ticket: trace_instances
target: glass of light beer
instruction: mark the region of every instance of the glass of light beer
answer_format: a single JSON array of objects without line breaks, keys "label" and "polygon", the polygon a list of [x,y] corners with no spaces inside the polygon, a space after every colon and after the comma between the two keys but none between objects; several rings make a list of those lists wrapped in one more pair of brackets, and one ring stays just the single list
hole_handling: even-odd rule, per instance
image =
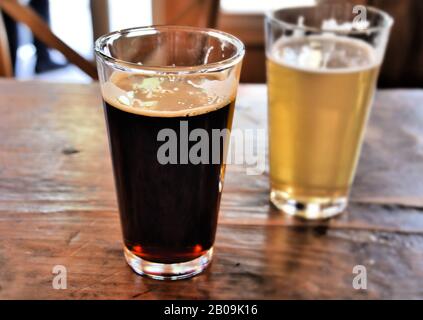
[{"label": "glass of light beer", "polygon": [[243,43],[229,34],[215,30],[189,27],[159,26],[122,30],[100,37],[95,47],[106,120],[124,243],[124,254],[127,262],[136,273],[156,279],[167,279],[174,280],[190,277],[203,271],[211,261],[225,171],[224,158],[228,143],[228,134],[218,135],[218,140],[214,139],[216,131],[225,133],[231,128],[236,94],[244,51]]},{"label": "glass of light beer", "polygon": [[266,17],[266,43],[268,98],[269,150],[271,201],[278,209],[288,214],[308,219],[320,219],[332,217],[342,212],[346,207],[360,152],[365,127],[369,116],[379,71],[383,58],[393,20],[388,14],[374,8],[341,4],[323,4],[314,6],[283,9],[268,13]]}]

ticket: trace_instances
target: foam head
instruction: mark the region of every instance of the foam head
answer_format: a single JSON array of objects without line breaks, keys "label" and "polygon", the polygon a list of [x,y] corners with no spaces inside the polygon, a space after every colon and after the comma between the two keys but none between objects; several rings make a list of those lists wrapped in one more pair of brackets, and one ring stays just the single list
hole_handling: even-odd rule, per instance
[{"label": "foam head", "polygon": [[231,78],[237,75],[229,72],[212,73],[206,74],[173,76],[175,75],[154,76],[154,77],[137,74],[130,75],[116,72],[111,76],[109,81],[105,82],[102,86],[102,91],[104,99],[110,104],[122,110],[133,113],[150,116],[168,117],[185,116],[191,116],[216,110],[226,105],[235,99],[237,81]]},{"label": "foam head", "polygon": [[376,67],[378,63],[374,49],[370,45],[363,41],[351,38],[343,37],[332,35],[318,35],[320,36],[299,37],[295,37],[287,39],[281,39],[275,43],[271,51],[269,58],[279,64],[287,65],[291,67],[308,70],[307,71],[348,72]]}]

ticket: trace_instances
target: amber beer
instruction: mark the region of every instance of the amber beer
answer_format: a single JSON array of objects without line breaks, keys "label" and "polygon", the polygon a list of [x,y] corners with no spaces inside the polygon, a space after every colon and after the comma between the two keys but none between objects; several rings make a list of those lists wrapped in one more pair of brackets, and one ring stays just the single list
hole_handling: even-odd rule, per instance
[{"label": "amber beer", "polygon": [[313,204],[316,210],[316,217],[321,217],[317,211],[335,205],[335,210],[342,211],[345,207],[357,164],[364,130],[369,114],[379,68],[379,63],[374,49],[365,42],[357,39],[330,35],[304,37],[294,37],[276,41],[267,56],[268,85],[271,200],[278,207],[288,213],[303,215],[308,218],[313,214]]},{"label": "amber beer", "polygon": [[[177,146],[184,142],[179,128],[182,122],[187,125],[188,135],[199,130],[204,130],[210,138],[213,130],[230,129],[234,110],[235,97],[215,98],[207,91],[194,85],[214,80],[203,76],[180,77],[177,81],[167,77],[154,78],[137,75],[130,76],[114,74],[109,81],[103,85],[103,97],[111,150],[112,159],[126,255],[157,263],[166,264],[179,263],[192,260],[208,254],[212,249],[215,236],[225,167],[223,159],[223,140],[219,141],[220,162],[213,164],[213,154],[209,154],[206,163],[173,163],[161,164],[158,160],[159,149],[165,144],[157,138],[162,130],[172,130],[177,136]],[[189,140],[188,147],[190,149],[198,142]],[[212,150],[212,140],[208,139],[209,150]],[[130,95],[124,93],[135,87]]]}]

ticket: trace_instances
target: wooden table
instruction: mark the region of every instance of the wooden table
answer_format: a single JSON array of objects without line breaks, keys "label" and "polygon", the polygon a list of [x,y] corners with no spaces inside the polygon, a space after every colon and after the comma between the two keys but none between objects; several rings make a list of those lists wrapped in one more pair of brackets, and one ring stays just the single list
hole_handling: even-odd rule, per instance
[{"label": "wooden table", "polygon": [[[216,241],[214,262],[206,272],[192,279],[174,282],[161,282],[143,278],[133,273],[123,258],[120,229],[103,115],[97,85],[59,84],[0,80],[0,298],[59,299],[79,298],[148,299],[244,299],[423,298],[423,90],[395,90],[378,92],[352,194],[352,203],[344,214],[333,220],[310,223],[287,217],[274,210],[268,201],[268,175],[248,176],[242,166],[231,165],[228,169]],[[266,123],[266,94],[264,85],[241,85],[234,125],[246,128],[264,128]],[[52,269],[56,264],[67,267],[67,290],[52,289]],[[355,265],[366,266],[368,281],[367,290],[355,290],[352,285]]]}]

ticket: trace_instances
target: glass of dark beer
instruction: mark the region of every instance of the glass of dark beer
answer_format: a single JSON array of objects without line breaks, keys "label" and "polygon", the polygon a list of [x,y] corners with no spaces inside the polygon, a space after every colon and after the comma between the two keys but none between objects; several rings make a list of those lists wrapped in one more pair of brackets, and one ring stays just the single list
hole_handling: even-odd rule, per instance
[{"label": "glass of dark beer", "polygon": [[211,261],[225,170],[225,158],[244,49],[242,42],[230,35],[216,30],[174,26],[137,27],[101,36],[96,42],[95,48],[115,179],[116,189],[124,241],[124,252],[126,260],[135,272],[156,279],[179,279],[191,277],[203,271]]}]

